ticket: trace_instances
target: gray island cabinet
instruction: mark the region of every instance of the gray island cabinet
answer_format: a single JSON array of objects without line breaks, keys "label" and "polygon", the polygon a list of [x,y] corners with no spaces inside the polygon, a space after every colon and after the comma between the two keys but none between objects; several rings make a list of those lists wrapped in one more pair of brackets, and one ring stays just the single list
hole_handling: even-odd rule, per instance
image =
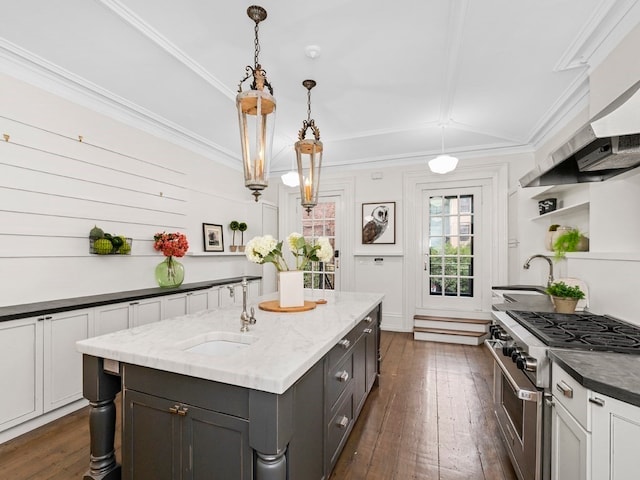
[{"label": "gray island cabinet", "polygon": [[[380,367],[379,344],[382,294],[333,292],[328,297],[329,303],[302,313],[275,313],[256,310],[257,321],[248,332],[240,333],[240,308],[231,307],[205,311],[77,342],[78,348],[83,354],[84,395],[90,402],[91,454],[85,480],[148,480],[207,479],[308,480],[328,478],[369,393],[377,381]],[[116,462],[114,446],[116,417],[115,398],[121,390],[122,394],[122,451],[121,466]]]}]

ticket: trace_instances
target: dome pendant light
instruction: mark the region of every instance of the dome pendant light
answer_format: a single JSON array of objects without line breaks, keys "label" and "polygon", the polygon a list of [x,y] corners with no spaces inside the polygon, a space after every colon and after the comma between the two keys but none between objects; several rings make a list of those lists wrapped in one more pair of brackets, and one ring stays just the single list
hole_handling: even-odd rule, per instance
[{"label": "dome pendant light", "polygon": [[[304,80],[302,83],[307,90],[307,120],[303,121],[303,126],[298,135],[298,140],[295,145],[301,197],[301,205],[310,213],[312,208],[317,204],[320,174],[323,151],[323,145],[320,139],[320,132],[313,119],[311,119],[311,99],[310,101],[311,90],[317,83],[313,80]],[[314,139],[305,139],[307,129],[311,129]]]},{"label": "dome pendant light", "polygon": [[[244,170],[245,186],[251,190],[257,202],[262,190],[268,186],[268,179],[275,122],[276,102],[271,84],[267,80],[266,74],[259,62],[258,57],[260,49],[258,38],[258,24],[267,18],[267,12],[263,7],[253,5],[247,9],[247,14],[255,23],[255,44],[254,67],[246,66],[246,76],[240,81],[236,98],[236,104],[238,112]],[[250,90],[242,92],[242,83],[251,78]],[[266,86],[269,92],[265,91]]]},{"label": "dome pendant light", "polygon": [[444,141],[444,130],[445,126],[443,124],[441,127],[441,154],[436,157],[428,162],[428,166],[432,172],[440,174],[445,174],[455,170],[458,163],[458,158],[445,154]]}]

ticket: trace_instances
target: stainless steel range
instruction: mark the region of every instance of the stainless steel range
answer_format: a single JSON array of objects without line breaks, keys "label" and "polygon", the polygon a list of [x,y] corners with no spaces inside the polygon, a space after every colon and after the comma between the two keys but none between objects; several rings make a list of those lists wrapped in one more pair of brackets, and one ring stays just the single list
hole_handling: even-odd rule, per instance
[{"label": "stainless steel range", "polygon": [[494,359],[494,408],[502,434],[518,477],[522,480],[548,480],[550,476],[550,436],[551,432],[550,397],[551,372],[548,354],[549,348],[576,349],[640,354],[640,328],[612,317],[589,313],[561,314],[550,312],[510,311],[493,311],[494,323],[491,328],[492,339],[485,341]]}]

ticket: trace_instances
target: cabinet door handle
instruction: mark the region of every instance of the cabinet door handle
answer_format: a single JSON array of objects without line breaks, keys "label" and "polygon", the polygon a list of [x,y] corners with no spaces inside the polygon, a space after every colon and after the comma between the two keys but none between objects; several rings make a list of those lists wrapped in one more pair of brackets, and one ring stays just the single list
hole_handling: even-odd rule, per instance
[{"label": "cabinet door handle", "polygon": [[573,389],[563,381],[560,381],[560,382],[556,384],[556,387],[565,397],[569,398],[573,398]]},{"label": "cabinet door handle", "polygon": [[342,371],[336,375],[336,377],[340,382],[344,382],[348,381],[350,377],[348,372],[346,371]]},{"label": "cabinet door handle", "polygon": [[45,316],[44,319],[46,320],[50,320],[54,317],[50,316]]},{"label": "cabinet door handle", "polygon": [[132,302],[128,305],[137,305],[141,302],[138,301],[134,301],[136,302]]},{"label": "cabinet door handle", "polygon": [[351,344],[350,340],[346,339],[342,339],[337,343],[345,349],[347,349],[349,348]]},{"label": "cabinet door handle", "polygon": [[343,416],[336,422],[336,426],[342,429],[346,428],[349,423],[349,419],[347,416]]},{"label": "cabinet door handle", "polygon": [[373,329],[369,328],[367,328],[362,331],[366,334],[371,334],[373,331]]},{"label": "cabinet door handle", "polygon": [[177,411],[177,414],[181,416],[186,416],[187,412],[188,412],[188,408],[184,407],[183,407]]},{"label": "cabinet door handle", "polygon": [[588,400],[589,402],[601,407],[602,407],[605,405],[605,401],[603,399],[596,397],[592,397],[588,398]]},{"label": "cabinet door handle", "polygon": [[169,408],[169,412],[173,414],[177,414],[179,412],[180,408],[180,406],[178,405],[174,405],[174,406]]},{"label": "cabinet door handle", "polygon": [[368,316],[364,318],[364,321],[367,323],[371,323],[373,320],[371,316]]}]

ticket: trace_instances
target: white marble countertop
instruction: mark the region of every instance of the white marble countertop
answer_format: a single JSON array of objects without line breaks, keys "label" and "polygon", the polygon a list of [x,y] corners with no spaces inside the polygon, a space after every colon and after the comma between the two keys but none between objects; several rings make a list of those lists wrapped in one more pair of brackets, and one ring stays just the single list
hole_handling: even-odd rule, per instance
[{"label": "white marble countertop", "polygon": [[[258,309],[258,302],[275,298],[267,295],[248,305],[255,307],[256,324],[250,326],[250,332],[240,333],[240,319],[241,307],[237,306],[203,311],[196,314],[183,316],[84,340],[77,342],[77,348],[81,353],[113,360],[273,393],[282,394],[331,349],[340,339],[360,322],[383,298],[382,293],[326,292],[327,303],[309,311],[298,313],[273,313]],[[213,355],[184,351],[193,346],[220,336],[232,340],[245,339],[250,345],[225,354]]]}]

